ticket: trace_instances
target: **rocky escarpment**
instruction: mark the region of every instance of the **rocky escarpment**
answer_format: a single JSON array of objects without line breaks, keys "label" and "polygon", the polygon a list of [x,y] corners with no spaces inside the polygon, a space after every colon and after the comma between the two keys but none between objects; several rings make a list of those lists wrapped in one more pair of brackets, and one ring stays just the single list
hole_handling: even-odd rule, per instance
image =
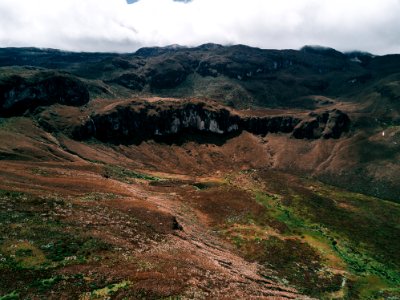
[{"label": "rocky escarpment", "polygon": [[166,105],[165,103],[156,103],[129,101],[118,105],[108,110],[97,112],[91,115],[83,125],[76,127],[72,134],[75,138],[84,139],[94,137],[102,141],[113,142],[127,142],[147,140],[159,137],[170,137],[178,134],[187,133],[208,133],[220,135],[224,135],[237,132],[242,129],[243,120],[237,115],[222,107],[214,107],[201,102],[170,103]]},{"label": "rocky escarpment", "polygon": [[306,118],[296,125],[293,131],[293,137],[300,139],[305,138],[309,139],[326,138],[339,138],[343,132],[348,132],[350,124],[350,119],[346,114],[339,110],[333,110],[331,111],[327,111],[319,114],[314,112],[310,113],[307,118]]},{"label": "rocky escarpment", "polygon": [[73,129],[72,134],[76,139],[85,139],[93,137],[105,142],[124,143],[135,142],[163,137],[172,137],[186,133],[205,134],[212,134],[220,136],[227,136],[245,131],[255,134],[264,135],[270,133],[285,133],[299,139],[338,138],[349,129],[350,120],[346,114],[338,110],[327,111],[322,113],[313,113],[305,117],[277,115],[259,116],[244,116],[237,112],[218,105],[212,105],[202,102],[172,102],[168,104],[161,102],[150,102],[126,101],[96,112],[87,117],[86,121]]},{"label": "rocky escarpment", "polygon": [[57,103],[66,105],[77,106],[85,104],[89,101],[89,93],[87,88],[83,82],[76,78],[70,75],[52,72],[35,72],[32,74],[27,74],[26,76],[16,75],[5,76],[0,79],[0,116],[9,116],[20,115],[29,109],[31,110],[39,106],[45,106]]}]

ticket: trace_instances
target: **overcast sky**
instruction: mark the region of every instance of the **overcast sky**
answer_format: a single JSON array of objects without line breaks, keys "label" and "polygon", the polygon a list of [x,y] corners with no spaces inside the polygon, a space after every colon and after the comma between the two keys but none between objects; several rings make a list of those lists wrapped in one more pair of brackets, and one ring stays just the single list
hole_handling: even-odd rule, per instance
[{"label": "overcast sky", "polygon": [[400,53],[400,0],[195,0],[187,2],[169,0],[0,0],[0,47],[19,46],[34,46],[79,51],[103,51],[132,52],[143,46],[162,46],[172,44],[178,44],[192,46],[210,42],[225,44],[244,44],[264,48],[287,49],[297,49],[304,45],[320,45],[332,47],[342,51],[357,49],[377,54]]}]

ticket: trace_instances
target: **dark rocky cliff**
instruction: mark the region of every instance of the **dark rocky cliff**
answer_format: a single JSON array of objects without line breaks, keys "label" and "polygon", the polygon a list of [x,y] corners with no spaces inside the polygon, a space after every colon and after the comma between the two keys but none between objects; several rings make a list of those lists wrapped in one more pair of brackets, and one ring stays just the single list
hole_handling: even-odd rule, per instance
[{"label": "dark rocky cliff", "polygon": [[313,113],[305,117],[286,116],[282,115],[262,116],[244,116],[237,112],[224,107],[211,105],[201,102],[172,102],[168,104],[160,103],[130,101],[117,105],[111,109],[94,113],[82,124],[74,128],[72,135],[78,139],[85,139],[93,137],[105,142],[122,143],[139,142],[145,140],[163,137],[172,137],[186,133],[205,134],[212,134],[222,136],[226,136],[246,131],[254,134],[283,133],[289,134],[298,139],[338,138],[349,129],[350,119],[346,114],[338,110],[327,111],[320,113]]},{"label": "dark rocky cliff", "polygon": [[340,110],[335,109],[333,110],[324,112],[319,114],[314,112],[310,113],[308,117],[300,122],[296,126],[293,130],[293,136],[299,139],[306,138],[311,139],[322,138],[339,138],[343,132],[348,132],[350,124],[350,120],[348,116]]},{"label": "dark rocky cliff", "polygon": [[65,74],[54,72],[35,72],[31,75],[22,76],[18,75],[2,76],[0,79],[0,116],[11,116],[23,114],[27,110],[32,110],[39,106],[45,106],[57,103],[66,105],[79,106],[85,104],[89,101],[89,93],[87,88],[83,82],[72,76]]}]

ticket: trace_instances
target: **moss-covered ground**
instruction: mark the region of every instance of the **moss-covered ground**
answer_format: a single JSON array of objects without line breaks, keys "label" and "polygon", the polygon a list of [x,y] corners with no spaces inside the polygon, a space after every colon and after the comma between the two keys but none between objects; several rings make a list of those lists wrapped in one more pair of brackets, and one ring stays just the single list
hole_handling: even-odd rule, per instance
[{"label": "moss-covered ground", "polygon": [[251,194],[253,200],[265,208],[262,213],[250,214],[237,218],[230,216],[219,229],[222,235],[232,242],[246,258],[259,262],[276,271],[278,277],[289,282],[305,293],[321,299],[400,299],[400,205],[360,194],[353,193],[306,178],[301,178],[264,170],[250,170],[226,176],[228,184]]}]

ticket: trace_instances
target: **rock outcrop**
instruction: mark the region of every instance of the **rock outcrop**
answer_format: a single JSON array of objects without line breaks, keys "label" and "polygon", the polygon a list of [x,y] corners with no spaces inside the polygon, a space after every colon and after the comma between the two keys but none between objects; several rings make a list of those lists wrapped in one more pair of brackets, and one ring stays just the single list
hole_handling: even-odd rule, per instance
[{"label": "rock outcrop", "polygon": [[303,120],[297,124],[292,133],[293,137],[300,139],[306,138],[309,139],[317,139],[322,137],[327,139],[330,138],[339,138],[343,132],[348,132],[350,125],[350,120],[346,113],[336,109],[331,111],[327,111],[320,114],[313,112],[309,114],[309,117]]},{"label": "rock outcrop", "polygon": [[127,103],[121,104],[108,111],[94,114],[88,118],[87,122],[75,130],[73,134],[76,138],[82,139],[94,137],[102,141],[120,142],[139,141],[160,137],[167,137],[184,133],[193,133],[198,132],[222,135],[239,131],[242,126],[242,119],[237,115],[232,113],[225,108],[209,106],[201,102],[171,103],[167,105],[159,103],[153,103],[132,101]]},{"label": "rock outcrop", "polygon": [[241,123],[243,129],[251,133],[264,135],[270,133],[289,133],[293,131],[296,125],[300,123],[301,119],[291,116],[277,116],[257,117],[252,116],[243,118]]},{"label": "rock outcrop", "polygon": [[69,75],[51,72],[40,72],[30,76],[22,76],[16,75],[6,76],[0,79],[0,116],[11,116],[23,114],[27,110],[31,110],[39,106],[45,106],[57,103],[65,105],[78,106],[85,104],[89,101],[89,93],[87,88],[83,82],[76,78]]},{"label": "rock outcrop", "polygon": [[73,136],[78,139],[85,139],[94,137],[104,142],[122,143],[139,142],[144,140],[175,136],[185,134],[212,134],[222,136],[227,136],[245,131],[255,134],[262,135],[270,133],[291,133],[294,138],[301,139],[338,138],[349,129],[350,120],[346,114],[338,110],[329,111],[318,114],[314,113],[303,119],[299,117],[279,115],[273,116],[246,116],[222,106],[193,101],[185,102],[149,102],[128,101],[117,104],[111,108],[93,113],[84,123],[73,130]]}]

